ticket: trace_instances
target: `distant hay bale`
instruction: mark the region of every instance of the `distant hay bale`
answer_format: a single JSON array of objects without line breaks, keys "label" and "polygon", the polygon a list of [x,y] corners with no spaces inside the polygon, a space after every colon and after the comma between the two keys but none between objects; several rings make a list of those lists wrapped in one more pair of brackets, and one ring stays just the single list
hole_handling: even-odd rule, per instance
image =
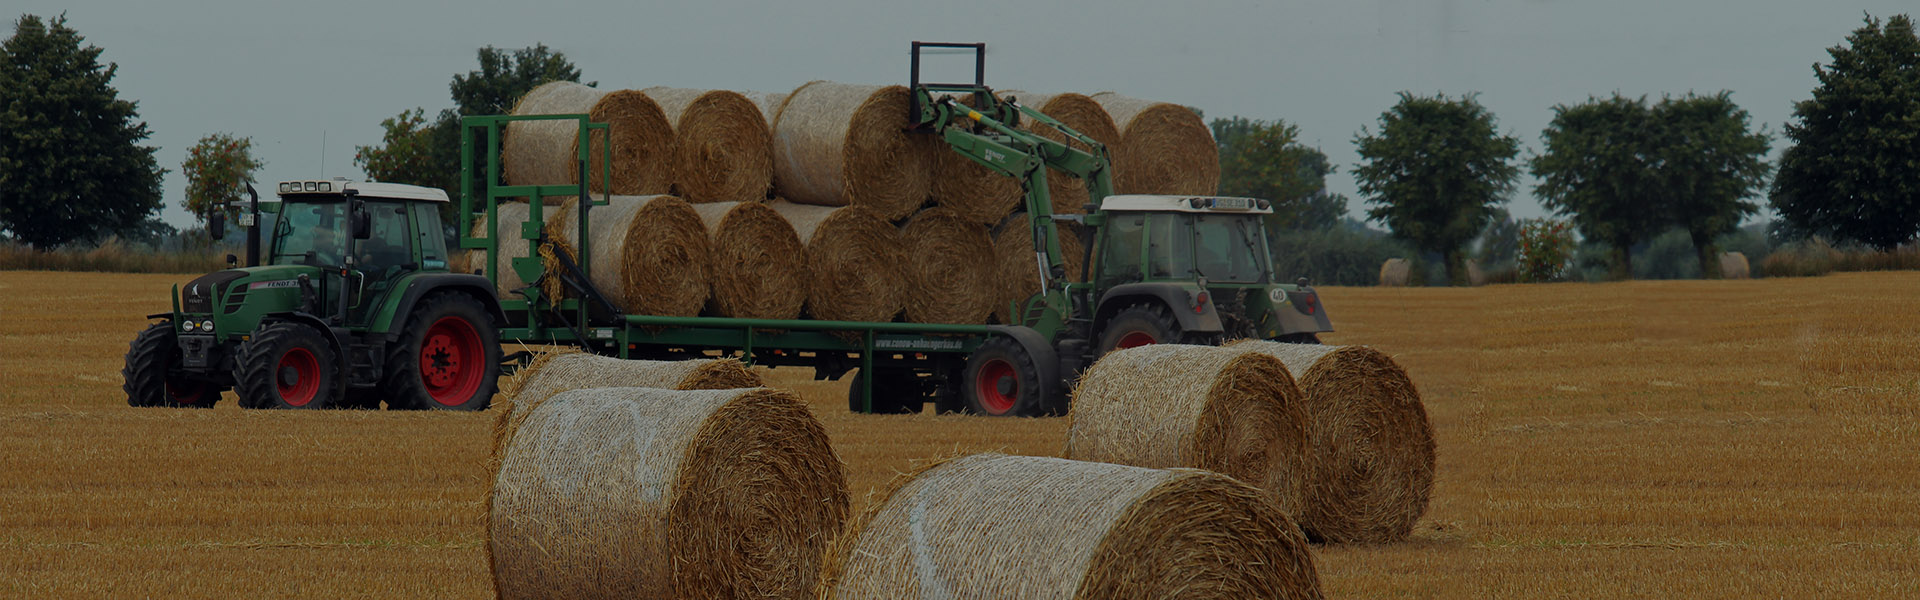
[{"label": "distant hay bale", "polygon": [[[944,143],[937,143],[932,151],[933,176],[930,191],[934,205],[950,209],[963,218],[991,226],[996,224],[1023,204],[1024,192],[1020,181],[1013,177],[994,172],[956,151]],[[969,94],[957,101],[972,107],[973,96]]]},{"label": "distant hay bale", "polygon": [[799,316],[807,295],[810,278],[804,246],[792,227],[772,208],[758,202],[716,202],[691,206],[703,222],[711,243],[707,266],[711,292],[710,305],[715,316],[760,319],[793,319]]},{"label": "distant hay bale", "polygon": [[864,206],[892,221],[907,217],[927,200],[932,170],[930,141],[905,132],[909,95],[903,86],[850,85],[817,80],[795,90],[787,97],[774,126],[774,160],[777,192],[792,202],[830,206]]},{"label": "distant hay bale", "polygon": [[1748,259],[1740,252],[1723,252],[1719,257],[1720,270],[1722,279],[1748,279],[1750,275],[1750,265]]},{"label": "distant hay bale", "polygon": [[1485,285],[1488,281],[1488,276],[1476,260],[1469,259],[1463,262],[1467,273],[1468,285],[1477,286]]},{"label": "distant hay bale", "polygon": [[1139,194],[1210,195],[1216,193],[1220,174],[1218,148],[1209,128],[1193,110],[1181,105],[1130,98],[1110,91],[1091,96],[1109,113],[1120,133],[1120,142],[1114,150],[1115,184],[1118,193]]},{"label": "distant hay bale", "polygon": [[955,214],[949,209],[936,207],[921,211],[905,224],[902,237],[907,246],[905,265],[906,275],[905,315],[908,322],[923,323],[984,324],[1001,292],[996,284],[997,264],[993,259],[994,245],[987,227]]},{"label": "distant hay bale", "polygon": [[[994,250],[997,274],[1001,290],[992,311],[1001,323],[1014,323],[1013,315],[1008,312],[1013,303],[1023,303],[1031,296],[1040,292],[1039,263],[1033,244],[1033,229],[1029,224],[1025,212],[1018,212],[1006,218],[994,240]],[[1079,225],[1057,221],[1057,235],[1066,267],[1066,279],[1070,281],[1083,281],[1084,247],[1079,237]]]},{"label": "distant hay bale", "polygon": [[747,97],[732,91],[653,87],[643,91],[659,104],[675,135],[674,157],[671,162],[675,193],[693,203],[724,201],[765,201],[772,186],[771,132],[761,110]]},{"label": "distant hay bale", "polygon": [[[557,81],[543,84],[524,95],[513,108],[513,115],[566,114],[586,113],[591,121],[608,123],[613,145],[611,191],[601,181],[604,135],[595,135],[590,146],[589,181],[590,191],[632,195],[668,193],[672,181],[671,162],[674,151],[673,128],[655,101],[643,93],[635,90],[605,91],[572,82]],[[502,146],[502,165],[508,185],[544,185],[577,184],[578,123],[564,120],[510,121]]]},{"label": "distant hay bale", "polygon": [[1323,597],[1312,558],[1299,531],[1263,492],[1218,474],[1189,469],[1161,470],[1049,458],[978,454],[937,464],[901,481],[837,540],[825,562],[819,598],[830,600],[937,598],[956,600],[1174,598],[1193,599],[1317,599]]},{"label": "distant hay bale", "polygon": [[[1075,93],[1041,94],[1012,91],[1001,92],[1001,97],[1011,97],[1023,105],[1032,108],[1101,143],[1108,149],[1110,159],[1121,138],[1113,119],[1100,104],[1089,96]],[[1047,174],[1049,193],[1054,214],[1084,214],[1083,206],[1090,202],[1085,180],[1056,170],[1049,170]],[[1085,145],[1071,140],[1054,128],[1026,118],[1022,121],[1021,128],[1083,151],[1091,151]]]},{"label": "distant hay bale", "polygon": [[806,311],[813,319],[873,322],[889,322],[903,310],[906,292],[900,284],[905,276],[906,249],[899,230],[875,213],[860,207],[824,207],[776,201],[769,205],[788,222],[805,245],[808,270]]},{"label": "distant hay bale", "polygon": [[539,354],[533,361],[509,377],[501,386],[499,392],[506,402],[496,427],[499,439],[508,438],[533,407],[560,392],[589,388],[640,387],[685,390],[754,388],[765,385],[759,376],[735,359],[701,359],[666,361],[622,359],[591,354],[568,348]]},{"label": "distant hay bale", "polygon": [[1404,539],[1428,508],[1435,464],[1435,443],[1428,417],[1412,380],[1391,358],[1374,349],[1358,346],[1331,346],[1248,341],[1229,347],[1278,357],[1297,378],[1309,421],[1308,478],[1304,511],[1296,517],[1311,540],[1327,542],[1386,542]]},{"label": "distant hay bale", "polygon": [[1411,275],[1411,263],[1405,259],[1397,258],[1390,258],[1383,263],[1379,276],[1379,286],[1403,287],[1410,285]]},{"label": "distant hay bale", "polygon": [[1071,400],[1065,457],[1153,468],[1190,467],[1222,473],[1270,491],[1287,515],[1298,514],[1308,465],[1304,464],[1309,425],[1299,389],[1280,359],[1257,353],[1206,346],[1156,344],[1112,351],[1101,358],[1083,374]]},{"label": "distant hay bale", "polygon": [[503,449],[488,500],[488,553],[499,598],[801,598],[811,592],[828,544],[847,518],[848,498],[843,467],[832,451],[825,432],[800,400],[788,393],[764,388],[684,391],[643,388],[598,388],[562,392],[535,406]]},{"label": "distant hay bale", "polygon": [[[621,310],[629,314],[680,316],[697,316],[709,297],[707,265],[712,254],[707,233],[699,215],[685,202],[669,195],[647,196],[611,196],[608,205],[592,207],[588,221],[591,244],[589,275],[596,288]],[[555,230],[556,245],[572,259],[578,261],[578,224],[576,203],[570,198],[560,227]],[[561,269],[557,256],[547,256],[547,267],[550,273]],[[549,294],[557,297],[562,288],[552,276]]]}]

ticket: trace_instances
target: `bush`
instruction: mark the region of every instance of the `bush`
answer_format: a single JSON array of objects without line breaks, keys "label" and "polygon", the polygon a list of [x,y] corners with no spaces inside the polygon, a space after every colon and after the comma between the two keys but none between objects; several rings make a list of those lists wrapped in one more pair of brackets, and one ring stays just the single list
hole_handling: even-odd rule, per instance
[{"label": "bush", "polygon": [[1568,222],[1541,218],[1521,221],[1518,237],[1518,263],[1513,272],[1516,279],[1522,282],[1547,282],[1563,280],[1567,275],[1574,258],[1575,242]]},{"label": "bush", "polygon": [[1381,266],[1389,258],[1414,256],[1407,248],[1384,233],[1366,228],[1348,220],[1345,224],[1320,230],[1275,231],[1270,239],[1276,277],[1284,283],[1303,276],[1310,278],[1315,284],[1358,286],[1377,285]]},{"label": "bush", "polygon": [[0,270],[34,270],[157,273],[205,273],[225,268],[226,250],[217,248],[181,249],[176,242],[159,246],[129,243],[115,237],[92,247],[70,246],[44,252],[12,241],[0,242]]}]

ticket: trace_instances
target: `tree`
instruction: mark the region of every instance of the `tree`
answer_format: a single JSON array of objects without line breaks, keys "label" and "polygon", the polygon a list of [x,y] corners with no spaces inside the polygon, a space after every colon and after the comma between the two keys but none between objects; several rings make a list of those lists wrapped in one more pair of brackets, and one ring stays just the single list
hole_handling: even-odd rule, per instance
[{"label": "tree", "polygon": [[1563,279],[1572,265],[1576,247],[1569,225],[1564,221],[1540,218],[1522,220],[1519,225],[1519,245],[1517,258],[1519,279],[1524,282],[1551,282]]},{"label": "tree", "polygon": [[1556,105],[1554,118],[1542,134],[1545,152],[1531,158],[1531,172],[1542,181],[1534,188],[1544,205],[1558,214],[1569,215],[1585,239],[1608,245],[1613,251],[1612,276],[1617,279],[1631,278],[1631,247],[1659,233],[1668,218],[1658,203],[1663,196],[1661,181],[1653,169],[1658,134],[1654,117],[1644,98],[1629,99],[1617,93],[1606,99],[1593,98],[1577,106]]},{"label": "tree", "polygon": [[255,182],[254,172],[264,165],[252,155],[253,143],[250,137],[238,137],[225,133],[214,133],[201,138],[188,152],[188,156],[182,164],[182,172],[188,181],[188,188],[181,206],[196,218],[196,222],[205,222],[209,216],[211,206],[225,203],[227,219],[238,218],[241,186]]},{"label": "tree", "polygon": [[446,165],[440,163],[436,155],[434,128],[425,124],[423,109],[414,108],[382,121],[381,125],[384,131],[381,146],[358,146],[354,161],[372,180],[435,187],[448,190],[450,195],[457,193],[457,174]]},{"label": "tree", "polygon": [[1221,166],[1220,194],[1268,199],[1274,203],[1274,215],[1268,220],[1269,227],[1277,230],[1322,229],[1333,226],[1345,212],[1345,198],[1325,192],[1325,178],[1333,168],[1322,152],[1297,143],[1298,127],[1279,120],[1271,122],[1233,117],[1228,119],[1216,119],[1210,123],[1219,150]]},{"label": "tree", "polygon": [[138,117],[136,103],[120,99],[111,82],[118,69],[115,63],[99,64],[100,47],[81,45],[84,38],[67,25],[64,15],[50,20],[26,14],[15,23],[15,33],[0,46],[0,226],[14,238],[42,250],[77,240],[93,240],[112,233],[139,229],[162,206],[161,183],[165,170],[158,167],[154,147],[138,145],[151,133]]},{"label": "tree", "polygon": [[1920,47],[1911,18],[1902,14],[1882,22],[1871,17],[1847,38],[1848,45],[1830,48],[1831,64],[1812,66],[1819,82],[1810,99],[1795,103],[1794,120],[1785,126],[1785,134],[1794,144],[1783,154],[1778,175],[1771,190],[1771,203],[1789,229],[1828,235],[1888,249],[1914,239],[1920,228]]},{"label": "tree", "polygon": [[1763,190],[1770,167],[1763,157],[1770,151],[1770,136],[1764,131],[1750,131],[1748,113],[1731,100],[1731,92],[1724,91],[1712,96],[1668,97],[1652,108],[1652,117],[1659,127],[1658,145],[1652,152],[1664,210],[1672,222],[1688,232],[1698,258],[1703,278],[1719,278],[1719,250],[1713,240],[1738,229],[1742,220],[1758,211],[1757,205],[1747,200]]},{"label": "tree", "polygon": [[1456,285],[1467,283],[1466,247],[1495,216],[1495,209],[1505,203],[1519,171],[1511,162],[1520,150],[1517,138],[1497,132],[1496,118],[1470,94],[1452,100],[1443,95],[1424,97],[1402,92],[1398,103],[1380,116],[1378,136],[1363,128],[1354,141],[1364,162],[1357,164],[1354,173],[1367,203],[1376,206],[1367,212],[1370,220],[1386,223],[1395,236],[1424,251],[1439,253],[1444,257],[1448,278]]},{"label": "tree", "polygon": [[[521,96],[539,85],[554,81],[580,81],[581,72],[561,53],[549,50],[543,43],[536,46],[509,52],[490,46],[479,49],[477,53],[481,69],[462,75],[455,75],[449,87],[459,116],[508,114]],[[589,82],[588,86],[597,86],[597,82]]]}]

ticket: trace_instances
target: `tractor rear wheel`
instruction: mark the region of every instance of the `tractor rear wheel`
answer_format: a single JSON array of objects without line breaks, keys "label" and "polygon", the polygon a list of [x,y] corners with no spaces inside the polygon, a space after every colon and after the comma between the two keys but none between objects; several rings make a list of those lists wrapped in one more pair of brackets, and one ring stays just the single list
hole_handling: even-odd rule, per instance
[{"label": "tractor rear wheel", "polygon": [[386,360],[387,371],[382,386],[390,410],[449,410],[472,411],[486,408],[495,392],[499,375],[501,353],[495,326],[485,306],[470,296],[450,292],[434,294],[420,301],[406,321],[407,328],[389,348]]},{"label": "tractor rear wheel", "polygon": [[1042,388],[1038,366],[1023,346],[1012,338],[998,334],[980,346],[968,359],[962,381],[962,394],[967,410],[976,414],[991,416],[1037,416],[1046,410],[1045,392]]},{"label": "tractor rear wheel", "polygon": [[222,388],[209,382],[192,380],[170,372],[181,362],[174,327],[170,321],[164,321],[151,326],[137,335],[125,357],[123,372],[123,391],[127,394],[129,406],[138,407],[178,407],[211,408],[219,399]]},{"label": "tractor rear wheel", "polygon": [[1127,307],[1114,314],[1108,321],[1101,336],[1097,356],[1102,356],[1111,351],[1158,343],[1184,343],[1189,341],[1176,319],[1162,306],[1151,304],[1140,304]]},{"label": "tractor rear wheel", "polygon": [[270,409],[323,409],[335,406],[340,400],[343,385],[338,376],[336,356],[331,346],[318,330],[306,325],[288,322],[264,323],[250,339],[240,344],[235,356],[234,377],[241,405],[246,408]]}]

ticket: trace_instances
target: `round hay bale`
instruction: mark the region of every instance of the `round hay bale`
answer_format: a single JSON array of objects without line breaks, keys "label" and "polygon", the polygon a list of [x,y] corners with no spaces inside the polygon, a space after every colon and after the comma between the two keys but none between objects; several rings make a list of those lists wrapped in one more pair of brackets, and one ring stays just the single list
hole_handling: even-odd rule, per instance
[{"label": "round hay bale", "polygon": [[[1044,94],[1033,94],[1017,91],[1005,91],[1000,96],[1013,98],[1021,104],[1032,108],[1099,142],[1108,149],[1110,159],[1121,138],[1113,120],[1097,101],[1086,95],[1074,93]],[[1084,205],[1090,202],[1085,180],[1053,169],[1047,175],[1050,198],[1054,214],[1080,214],[1085,212]],[[1081,150],[1091,152],[1090,148],[1069,138],[1055,129],[1031,120],[1022,120],[1021,128]]]},{"label": "round hay bale", "polygon": [[1308,473],[1304,509],[1296,518],[1311,539],[1324,542],[1386,542],[1404,539],[1428,507],[1435,464],[1435,445],[1432,429],[1417,390],[1405,371],[1384,353],[1361,346],[1331,346],[1248,341],[1230,347],[1278,357],[1297,378],[1309,422]]},{"label": "round hay bale", "polygon": [[770,137],[780,110],[789,94],[751,91],[744,91],[739,93],[752,102],[761,113],[764,121],[768,125]]},{"label": "round hay bale", "polygon": [[1409,286],[1411,279],[1411,263],[1405,259],[1397,258],[1390,258],[1383,262],[1379,277],[1379,286],[1400,287]]},{"label": "round hay bale", "polygon": [[[943,143],[936,143],[933,152],[933,175],[930,191],[934,205],[950,209],[963,218],[991,226],[996,224],[1023,204],[1024,191],[1018,179],[991,171]],[[972,107],[974,101],[972,93],[959,100]]]},{"label": "round hay bale", "polygon": [[[608,205],[593,207],[588,220],[591,252],[588,274],[597,289],[626,314],[697,316],[709,297],[707,266],[711,252],[707,231],[691,205],[671,195],[611,196]],[[559,225],[552,233],[558,249],[577,262],[578,233],[575,200],[569,199]],[[561,269],[557,256],[547,256],[547,269],[552,273]],[[558,281],[553,281],[548,293],[556,298],[561,290]]]},{"label": "round hay bale", "polygon": [[779,193],[790,201],[815,205],[867,207],[891,221],[909,216],[927,200],[932,169],[930,141],[905,132],[908,92],[904,86],[851,85],[817,80],[795,90],[786,99],[773,128],[775,182]]},{"label": "round hay bale", "polygon": [[[604,137],[613,138],[612,194],[667,194],[672,182],[671,160],[674,150],[673,128],[656,102],[643,93],[635,90],[605,91],[572,82],[557,81],[543,84],[526,93],[513,107],[513,115],[562,114],[587,114],[591,121],[609,123],[608,136],[595,135],[590,149],[589,184],[591,192],[609,192],[601,180]],[[578,125],[571,120],[509,122],[502,145],[502,165],[508,185],[577,184]]]},{"label": "round hay bale", "polygon": [[[994,251],[1001,291],[992,312],[1001,323],[1015,323],[1008,308],[1015,303],[1023,304],[1027,299],[1042,291],[1039,276],[1039,262],[1033,246],[1033,228],[1028,224],[1026,212],[1018,212],[1006,218],[994,239]],[[1080,227],[1074,223],[1056,222],[1057,235],[1065,263],[1067,280],[1072,281],[1083,281],[1084,247],[1080,239]]]},{"label": "round hay bale", "polygon": [[1298,387],[1280,360],[1258,353],[1207,346],[1157,344],[1112,351],[1086,370],[1073,393],[1065,456],[1069,458],[1156,468],[1189,467],[1218,472],[1270,491],[1287,515],[1298,515],[1306,474],[1307,417]]},{"label": "round hay bale", "polygon": [[1218,148],[1209,128],[1193,110],[1181,105],[1137,99],[1110,92],[1103,92],[1092,96],[1109,114],[1120,132],[1120,143],[1113,148],[1116,193],[1143,194],[1210,195],[1216,193],[1220,174]]},{"label": "round hay bale", "polygon": [[1719,257],[1719,262],[1722,279],[1748,279],[1750,275],[1750,263],[1742,252],[1723,252]]},{"label": "round hay bale", "polygon": [[[494,278],[498,296],[503,299],[525,299],[514,291],[530,286],[512,267],[512,259],[529,256],[527,241],[521,238],[523,224],[530,220],[530,204],[522,202],[501,202],[496,205],[497,221],[490,230],[485,213],[475,215],[471,236],[492,235],[499,253],[496,263],[497,273]],[[483,272],[490,267],[484,251],[470,250],[458,254],[459,272],[470,273],[479,270]],[[564,208],[556,205],[546,205],[543,211],[546,222],[544,229],[551,239],[560,230]]]},{"label": "round hay bale", "polygon": [[812,590],[829,541],[847,518],[848,498],[843,468],[829,445],[825,431],[800,400],[785,392],[765,388],[685,391],[644,388],[599,388],[563,392],[535,406],[504,448],[488,501],[488,552],[499,598],[555,597],[560,598],[800,598]]},{"label": "round hay bale", "polygon": [[666,118],[673,126],[675,142],[672,164],[675,194],[691,202],[744,201],[765,201],[772,186],[771,133],[761,110],[747,97],[732,91],[653,87],[643,91],[658,103]]},{"label": "round hay bale", "polygon": [[540,354],[531,362],[508,378],[498,391],[507,403],[496,424],[495,454],[533,407],[560,392],[589,388],[638,387],[684,390],[753,388],[765,385],[760,377],[736,359],[699,359],[672,361],[653,361],[615,358],[585,353],[573,348],[563,348]]},{"label": "round hay bale", "polygon": [[804,244],[808,270],[806,311],[814,319],[873,322],[890,322],[903,310],[906,291],[898,283],[903,279],[906,250],[899,230],[875,213],[860,207],[824,207],[777,201],[769,205],[786,220]]},{"label": "round hay bale", "polygon": [[918,323],[985,324],[1002,292],[997,284],[997,264],[992,258],[993,241],[987,227],[953,213],[950,209],[936,207],[919,212],[902,228],[902,236],[907,246],[905,265],[906,275],[906,297],[904,309],[907,321]]},{"label": "round hay bale", "polygon": [[937,464],[900,483],[837,541],[826,561],[820,597],[835,600],[911,598],[984,599],[1233,598],[1320,599],[1318,575],[1304,539],[1290,520],[1261,491],[1218,474],[1189,469],[1161,470],[1048,458],[979,454]]},{"label": "round hay bale", "polygon": [[798,317],[807,296],[807,285],[810,280],[804,246],[791,225],[769,206],[754,202],[721,202],[692,205],[702,221],[711,242],[707,265],[712,311],[716,316],[761,319],[793,319]]}]

